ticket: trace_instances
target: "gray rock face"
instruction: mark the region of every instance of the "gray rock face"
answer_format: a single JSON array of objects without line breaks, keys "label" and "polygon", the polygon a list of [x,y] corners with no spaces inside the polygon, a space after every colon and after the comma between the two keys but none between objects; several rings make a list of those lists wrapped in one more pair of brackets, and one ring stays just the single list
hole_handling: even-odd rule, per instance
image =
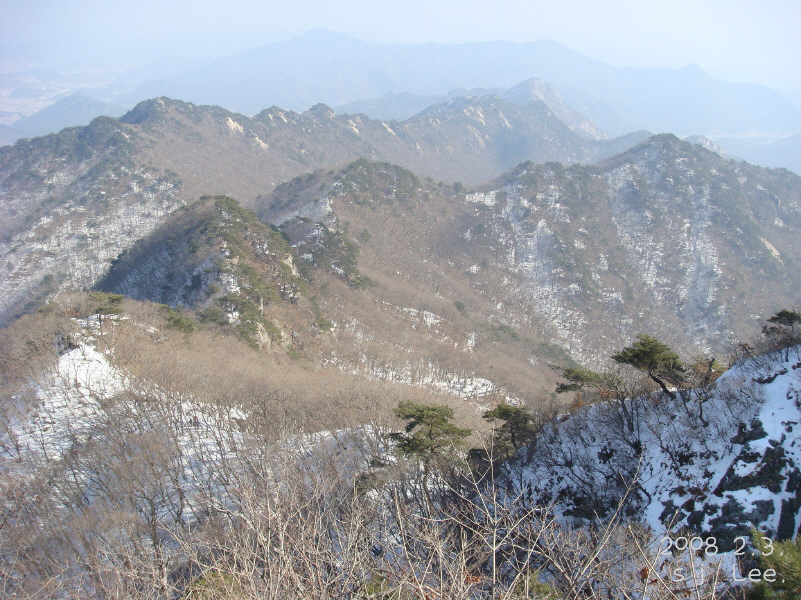
[{"label": "gray rock face", "polygon": [[[801,383],[796,356],[785,362],[780,352],[762,361],[745,360],[726,373],[708,390],[687,392],[674,401],[660,395],[628,401],[639,426],[634,430],[623,427],[618,401],[595,404],[545,428],[538,441],[510,467],[511,478],[530,488],[540,500],[557,501],[566,515],[588,517],[588,512],[576,509],[590,504],[600,516],[614,509],[626,493],[627,514],[646,521],[657,534],[687,527],[700,536],[714,536],[721,551],[733,550],[736,536],[749,537],[752,525],[777,541],[794,537],[801,507],[801,439],[798,428],[801,421]],[[616,477],[624,482],[614,485]]]},{"label": "gray rock face", "polygon": [[704,353],[717,352],[733,339],[744,339],[755,334],[756,306],[766,302],[765,315],[782,304],[792,305],[801,275],[793,260],[801,250],[796,233],[801,225],[801,180],[787,172],[774,172],[727,160],[699,146],[687,144],[671,136],[659,136],[615,158],[590,167],[526,164],[496,183],[466,197],[490,221],[495,253],[503,267],[518,275],[517,298],[533,308],[542,326],[580,362],[589,364],[614,352],[625,341],[642,331],[654,331],[672,345]]},{"label": "gray rock face", "polygon": [[132,159],[136,151],[134,143],[135,133],[112,119],[100,118],[87,128],[66,130],[61,135],[22,141],[0,155],[0,204],[3,218],[0,260],[4,266],[0,281],[0,322],[4,322],[32,303],[61,287],[90,288],[103,276],[114,257],[153,230],[168,214],[184,203],[179,195],[180,182],[174,177],[156,169],[136,164]]}]

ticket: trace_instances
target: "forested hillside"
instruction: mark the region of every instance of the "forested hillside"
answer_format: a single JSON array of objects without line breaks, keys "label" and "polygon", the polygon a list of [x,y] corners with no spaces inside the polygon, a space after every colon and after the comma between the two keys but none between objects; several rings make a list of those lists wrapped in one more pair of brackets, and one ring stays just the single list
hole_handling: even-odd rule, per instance
[{"label": "forested hillside", "polygon": [[251,118],[216,107],[201,106],[161,97],[143,102],[118,120],[102,117],[85,126],[0,148],[0,259],[6,267],[0,275],[0,323],[36,306],[38,300],[65,286],[78,289],[95,285],[116,255],[150,233],[172,211],[205,195],[227,195],[252,208],[255,198],[298,175],[318,169],[334,169],[361,157],[392,161],[425,175],[452,181],[477,182],[498,175],[523,160],[594,161],[629,147],[648,135],[643,132],[615,140],[591,140],[576,133],[541,102],[522,107],[491,97],[470,99],[402,123],[372,120],[362,115],[338,115],[321,104],[301,114],[272,107]]},{"label": "forested hillside", "polygon": [[788,172],[768,170],[726,160],[702,147],[667,136],[657,136],[619,156],[591,167],[523,164],[494,182],[472,189],[441,186],[393,166],[358,161],[337,174],[320,172],[291,181],[257,203],[258,213],[283,229],[298,249],[299,264],[317,262],[309,248],[318,222],[349,235],[358,251],[358,270],[381,284],[368,292],[396,305],[389,295],[405,288],[427,303],[416,306],[444,316],[438,305],[459,303],[457,314],[475,326],[480,318],[536,342],[529,352],[532,361],[554,359],[537,342],[556,343],[581,363],[590,364],[611,354],[622,340],[630,340],[639,332],[650,331],[672,344],[719,356],[732,342],[757,333],[761,305],[771,310],[794,303],[801,283],[797,261],[801,203],[801,179]]},{"label": "forested hillside", "polygon": [[517,103],[491,95],[450,99],[401,122],[338,114],[321,104],[301,114],[273,107],[252,117],[160,97],[142,103],[118,120],[107,118],[0,150],[0,587],[3,597],[119,599],[555,599],[795,598],[799,595],[793,538],[801,526],[800,410],[801,178],[783,169],[765,169],[722,156],[712,144],[638,132],[609,141],[547,89],[542,101]]},{"label": "forested hillside", "polygon": [[[0,539],[0,583],[7,597],[140,598],[540,598],[679,597],[688,590],[700,598],[742,598],[746,570],[760,569],[754,593],[797,594],[799,579],[783,557],[798,551],[787,541],[798,528],[799,350],[799,312],[785,309],[764,322],[763,335],[742,346],[730,369],[714,361],[688,361],[648,336],[617,353],[604,370],[562,369],[559,392],[577,393],[570,408],[547,403],[513,404],[497,398],[489,407],[416,387],[382,384],[305,362],[288,369],[286,359],[252,350],[236,336],[209,327],[193,328],[167,307],[96,293],[71,295],[3,330],[3,403],[0,455],[3,535]],[[745,547],[758,550],[759,562],[739,557]]]}]

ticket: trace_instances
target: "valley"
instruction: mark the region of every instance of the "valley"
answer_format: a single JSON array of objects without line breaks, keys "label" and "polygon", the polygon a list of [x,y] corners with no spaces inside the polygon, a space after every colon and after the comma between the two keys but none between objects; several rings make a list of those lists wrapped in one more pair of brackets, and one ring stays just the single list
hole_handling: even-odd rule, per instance
[{"label": "valley", "polygon": [[[402,121],[338,113],[320,103],[301,114],[273,106],[251,116],[163,97],[143,101],[118,119],[107,117],[0,149],[0,384],[0,492],[3,496],[0,583],[9,597],[230,598],[482,598],[677,597],[685,582],[647,573],[694,568],[693,589],[704,598],[744,598],[736,538],[756,549],[761,535],[791,552],[801,505],[798,465],[801,178],[785,169],[764,168],[727,157],[708,141],[638,131],[610,139],[594,123],[563,104],[556,89],[532,79],[514,91],[448,98]],[[662,553],[662,539],[682,535],[715,541],[715,557]],[[670,367],[617,359],[649,338],[672,357]]]}]

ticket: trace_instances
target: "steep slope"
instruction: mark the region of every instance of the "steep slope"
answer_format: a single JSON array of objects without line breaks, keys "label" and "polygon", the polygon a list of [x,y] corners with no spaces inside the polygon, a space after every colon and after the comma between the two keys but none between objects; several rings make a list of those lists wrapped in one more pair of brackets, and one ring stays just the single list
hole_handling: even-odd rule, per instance
[{"label": "steep slope", "polygon": [[565,514],[591,519],[614,510],[625,496],[626,514],[641,517],[656,532],[689,530],[705,539],[713,535],[720,551],[733,551],[737,535],[749,539],[752,525],[774,540],[792,539],[799,531],[799,508],[801,504],[801,446],[797,429],[801,420],[801,392],[799,347],[785,352],[741,361],[712,384],[693,390],[685,390],[675,399],[654,395],[599,402],[546,425],[532,445],[520,452],[508,468],[513,482],[530,490],[539,503],[556,502]]},{"label": "steep slope", "polygon": [[533,342],[525,351],[532,363],[545,357],[535,344],[554,341],[577,361],[592,364],[604,359],[637,333],[649,332],[676,346],[719,355],[731,341],[749,337],[757,329],[755,319],[784,305],[794,305],[801,280],[797,261],[801,206],[801,180],[786,171],[774,171],[726,160],[702,147],[683,142],[672,136],[656,136],[635,149],[592,167],[524,164],[494,183],[467,194],[460,187],[444,188],[387,165],[357,162],[337,176],[321,173],[298,179],[262,199],[259,213],[289,233],[301,254],[313,262],[313,254],[302,249],[318,222],[345,224],[359,250],[358,272],[399,294],[432,296],[439,305],[459,306],[478,322],[509,328]]},{"label": "steep slope", "polygon": [[[162,98],[142,103],[118,121],[101,117],[87,127],[70,129],[47,137],[25,140],[0,150],[0,199],[2,206],[0,258],[7,267],[0,277],[0,320],[7,321],[32,300],[63,285],[89,288],[104,274],[110,260],[152,229],[169,212],[206,194],[224,194],[249,204],[255,196],[300,173],[335,166],[363,156],[388,158],[435,176],[470,181],[495,175],[524,158],[572,160],[581,157],[607,156],[621,144],[630,145],[636,140],[611,140],[599,146],[581,139],[541,108],[516,113],[506,120],[499,108],[493,110],[494,121],[482,125],[469,114],[470,100],[464,107],[468,112],[450,115],[440,130],[433,126],[433,139],[424,140],[426,123],[399,126],[358,116],[337,115],[322,105],[301,115],[273,108],[251,119],[214,107],[202,107]],[[487,141],[499,131],[499,116],[517,132],[513,144]]]},{"label": "steep slope", "polygon": [[233,328],[245,341],[258,349],[284,341],[288,347],[296,340],[300,346],[314,328],[312,307],[301,296],[302,281],[297,277],[289,247],[280,234],[256,219],[255,215],[230,198],[219,196],[205,198],[173,213],[155,230],[113,261],[111,271],[96,285],[99,289],[141,300],[148,300],[174,306],[191,306],[198,310],[202,320]]},{"label": "steep slope", "polygon": [[455,204],[462,193],[458,188],[423,180],[395,164],[369,162],[362,159],[337,172],[319,172],[296,178],[260,200],[258,212],[290,237],[297,255],[298,269],[310,279],[309,294],[314,294],[322,314],[331,322],[331,335],[320,356],[324,362],[372,377],[454,392],[464,398],[509,397],[530,401],[549,395],[555,378],[547,363],[571,364],[568,355],[531,331],[518,331],[495,318],[496,309],[480,288],[472,288],[458,234],[437,222],[463,218]]},{"label": "steep slope", "polygon": [[542,101],[566,124],[579,134],[589,139],[603,139],[607,137],[595,123],[575,111],[564,103],[564,98],[557,88],[538,78],[532,78],[514,86],[505,91],[498,94],[501,98],[517,104],[526,104],[534,100]]},{"label": "steep slope", "polygon": [[91,287],[104,273],[110,261],[139,238],[145,236],[170,212],[182,204],[181,183],[174,173],[143,164],[137,156],[142,139],[135,131],[110,118],[98,118],[87,127],[67,129],[58,134],[18,142],[0,150],[0,258],[4,267],[0,281],[0,322],[6,322],[20,311],[34,307],[39,298],[63,286],[75,288]]},{"label": "steep slope", "polygon": [[573,350],[589,345],[609,355],[617,340],[630,339],[637,331],[656,331],[677,346],[692,347],[704,352],[720,352],[732,335],[740,339],[751,334],[753,316],[796,301],[799,278],[797,229],[801,223],[801,180],[786,171],[773,171],[727,161],[701,147],[684,143],[671,136],[660,136],[593,168],[527,165],[474,199],[493,205],[494,230],[501,241],[496,249],[507,256],[506,263],[521,276],[520,293],[545,316],[551,330]]}]

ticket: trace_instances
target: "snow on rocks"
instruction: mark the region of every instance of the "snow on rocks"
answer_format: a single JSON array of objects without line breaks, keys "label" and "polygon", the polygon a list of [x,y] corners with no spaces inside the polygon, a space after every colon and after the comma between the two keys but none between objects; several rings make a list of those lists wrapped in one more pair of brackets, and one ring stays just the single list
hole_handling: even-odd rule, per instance
[{"label": "snow on rocks", "polygon": [[469,203],[483,204],[490,207],[496,205],[496,199],[497,191],[489,191],[491,192],[481,193],[483,192],[467,194],[465,197],[465,201]]},{"label": "snow on rocks", "polygon": [[620,400],[590,405],[562,420],[551,423],[512,469],[521,486],[530,488],[543,502],[555,501],[567,517],[590,518],[612,510],[630,488],[629,505],[656,532],[686,527],[704,536],[714,536],[724,551],[732,550],[735,537],[748,536],[752,524],[774,539],[791,539],[801,527],[801,347],[780,354],[743,361],[728,371],[708,390],[684,390],[674,401],[660,395],[625,400],[625,411]]}]

